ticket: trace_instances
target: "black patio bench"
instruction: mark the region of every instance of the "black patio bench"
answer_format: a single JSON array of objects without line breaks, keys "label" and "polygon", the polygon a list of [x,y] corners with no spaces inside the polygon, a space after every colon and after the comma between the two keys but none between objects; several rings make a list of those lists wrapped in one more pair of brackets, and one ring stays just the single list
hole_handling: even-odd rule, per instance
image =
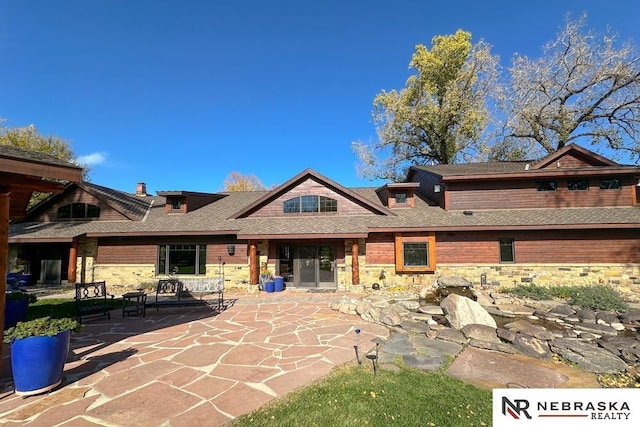
[{"label": "black patio bench", "polygon": [[[147,307],[155,307],[158,311],[160,307],[203,306],[217,305],[219,309],[222,309],[223,302],[224,280],[217,278],[210,279],[198,279],[181,281],[176,279],[159,279],[156,289],[155,300],[147,303]],[[213,293],[218,295],[217,299],[213,300],[201,298],[206,293]],[[199,298],[195,298],[193,294],[199,294]]]},{"label": "black patio bench", "polygon": [[110,320],[110,312],[114,307],[113,301],[114,295],[107,293],[105,280],[100,282],[80,283],[75,283],[75,297],[76,317],[78,322],[82,323],[82,318],[90,316],[106,316]]}]

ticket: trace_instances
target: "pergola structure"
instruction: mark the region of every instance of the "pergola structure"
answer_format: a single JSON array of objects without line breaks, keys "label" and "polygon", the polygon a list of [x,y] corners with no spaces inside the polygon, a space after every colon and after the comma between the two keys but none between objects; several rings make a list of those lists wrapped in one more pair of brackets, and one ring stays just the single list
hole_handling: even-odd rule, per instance
[{"label": "pergola structure", "polygon": [[11,146],[0,145],[0,343],[3,337],[5,309],[6,278],[8,253],[8,235],[9,221],[22,218],[26,213],[29,201],[33,192],[57,193],[62,191],[66,185],[46,179],[53,179],[78,182],[82,180],[82,168],[76,165],[58,159],[47,154],[19,149]]}]

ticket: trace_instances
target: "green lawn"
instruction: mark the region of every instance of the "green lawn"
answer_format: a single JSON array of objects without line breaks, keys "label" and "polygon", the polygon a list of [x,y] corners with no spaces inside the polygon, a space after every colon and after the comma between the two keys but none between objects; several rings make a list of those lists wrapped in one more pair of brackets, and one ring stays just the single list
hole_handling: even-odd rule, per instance
[{"label": "green lawn", "polygon": [[[48,316],[54,318],[65,318],[63,317],[75,318],[75,300],[72,298],[65,298],[63,299],[40,299],[34,303],[29,304],[27,311],[27,320],[31,320],[36,318]],[[115,299],[109,301],[113,306],[114,309],[123,307],[121,299]]]},{"label": "green lawn", "polygon": [[317,383],[294,392],[234,421],[232,426],[391,426],[491,426],[492,414],[492,392],[475,387],[438,372],[425,372],[413,369],[401,368],[396,372],[389,370],[378,370],[377,377],[373,375],[371,364],[339,367],[330,375]]}]

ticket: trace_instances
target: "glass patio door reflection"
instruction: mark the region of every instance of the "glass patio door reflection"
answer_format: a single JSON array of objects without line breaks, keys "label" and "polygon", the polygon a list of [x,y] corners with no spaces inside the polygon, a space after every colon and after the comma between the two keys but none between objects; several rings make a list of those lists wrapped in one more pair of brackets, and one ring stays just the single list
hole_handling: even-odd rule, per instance
[{"label": "glass patio door reflection", "polygon": [[298,275],[300,279],[298,286],[303,287],[335,287],[335,250],[334,246],[326,245],[300,245],[298,249]]}]

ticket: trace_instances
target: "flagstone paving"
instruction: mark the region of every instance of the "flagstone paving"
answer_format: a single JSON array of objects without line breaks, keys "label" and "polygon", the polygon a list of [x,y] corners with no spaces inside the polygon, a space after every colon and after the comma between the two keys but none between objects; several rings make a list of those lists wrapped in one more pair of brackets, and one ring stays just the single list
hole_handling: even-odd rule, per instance
[{"label": "flagstone paving", "polygon": [[287,292],[270,295],[229,295],[227,308],[219,314],[205,307],[148,310],[145,318],[129,317],[122,319],[118,310],[113,310],[111,319],[88,320],[79,333],[73,334],[70,354],[66,363],[63,384],[48,394],[23,398],[13,394],[10,370],[10,349],[6,344],[3,349],[3,371],[0,383],[0,423],[4,426],[95,426],[222,425],[273,400],[326,375],[333,367],[355,360],[355,329],[360,328],[360,352],[368,352],[375,346],[374,339],[386,338],[390,332],[386,327],[365,322],[355,316],[340,313],[329,308],[327,295],[296,294]]},{"label": "flagstone paving", "polygon": [[[48,394],[23,398],[14,394],[11,379],[9,345],[3,346],[0,382],[0,426],[15,426],[220,426],[302,386],[307,385],[324,376],[336,366],[356,360],[354,345],[358,344],[361,359],[380,342],[380,362],[384,364],[400,356],[406,361],[415,359],[418,366],[437,368],[441,361],[434,364],[430,352],[452,344],[425,339],[411,345],[408,338],[382,325],[365,322],[358,317],[330,309],[329,304],[345,294],[313,294],[286,292],[228,295],[226,309],[219,313],[207,307],[149,309],[145,318],[128,317],[122,320],[119,310],[113,310],[111,319],[98,319],[87,322],[79,333],[73,334],[62,385]],[[594,375],[564,365],[542,364],[536,359],[521,355],[509,355],[468,347],[458,356],[446,373],[485,388],[507,387],[511,384],[526,387],[599,387]],[[354,333],[360,328],[359,339]]]}]

